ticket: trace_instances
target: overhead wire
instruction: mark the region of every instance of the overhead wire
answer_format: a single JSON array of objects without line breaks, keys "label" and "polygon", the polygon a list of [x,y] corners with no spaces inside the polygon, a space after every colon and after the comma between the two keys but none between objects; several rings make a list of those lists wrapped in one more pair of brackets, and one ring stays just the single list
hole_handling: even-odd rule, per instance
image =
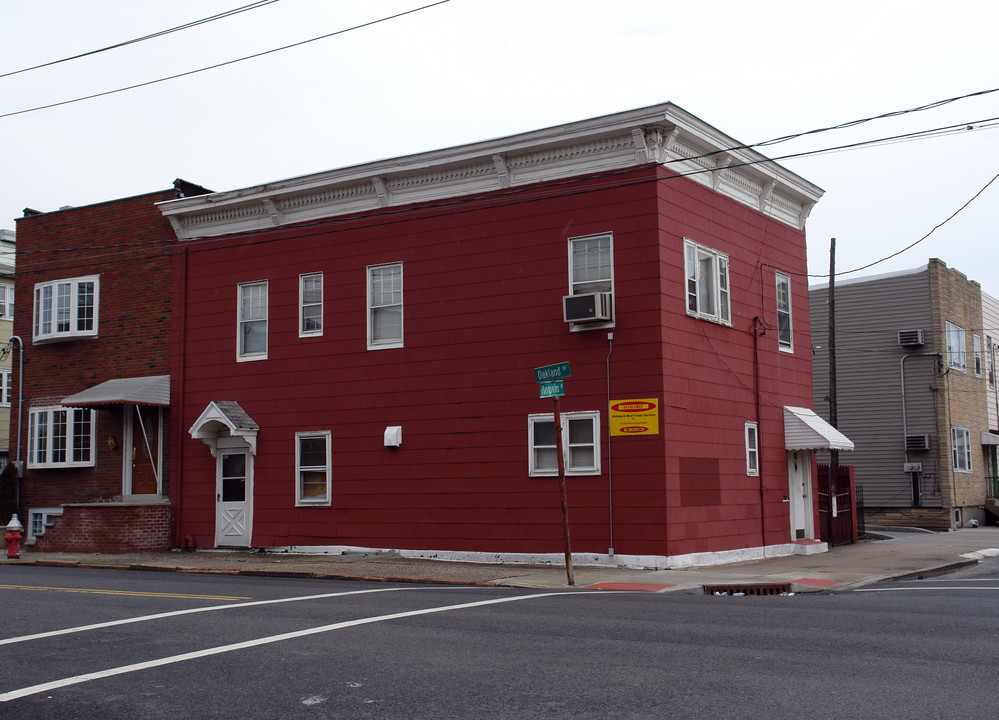
[{"label": "overhead wire", "polygon": [[278,0],[259,0],[250,4],[177,26],[132,39],[115,43],[111,45],[55,60],[12,71],[0,73],[0,79],[44,68],[94,55],[149,40],[232,16],[278,2]]},{"label": "overhead wire", "polygon": [[414,8],[308,39],[234,59],[156,79],[142,82],[127,86],[66,100],[16,111],[0,114],[0,119],[90,100],[193,75],[220,68],[290,49],[382,23],[450,2],[450,0],[438,0],[429,4]]},{"label": "overhead wire", "polygon": [[[420,205],[417,211],[435,217],[441,217],[473,211],[482,207],[509,207],[543,200],[553,196],[553,188],[559,196],[579,195],[656,182],[669,181],[701,174],[712,170],[702,168],[686,172],[678,172],[665,178],[655,177],[632,177],[641,167],[630,167],[587,176],[584,180],[593,181],[583,187],[570,188],[567,192],[558,193],[558,188],[578,184],[581,178],[573,177],[547,183],[544,188],[529,187],[511,188],[487,198],[477,197],[455,197]],[[413,207],[403,206],[382,209],[370,214],[359,227],[379,227],[403,221],[413,212]],[[857,149],[904,136],[892,136],[847,145],[791,154],[777,158],[764,158],[726,166],[727,168],[772,162],[776,160],[836,151]],[[296,238],[308,237],[329,231],[330,225],[355,224],[359,221],[353,216],[329,218],[298,224]],[[50,255],[71,254],[82,260],[79,249],[55,248],[47,250],[19,250],[19,255],[41,253]],[[137,243],[120,243],[113,246],[93,247],[103,257],[119,248],[150,246],[149,242]],[[226,239],[209,237],[191,239],[184,241],[193,247]],[[246,233],[240,241],[254,244],[274,241],[279,238],[259,237],[250,241]],[[949,220],[966,207],[986,189],[988,184],[951,216]],[[914,139],[920,139],[933,130],[908,133]],[[269,228],[250,232],[259,235],[281,229]],[[805,273],[797,273],[785,270],[786,274],[813,277]],[[671,162],[680,162],[688,159],[681,158]]]}]

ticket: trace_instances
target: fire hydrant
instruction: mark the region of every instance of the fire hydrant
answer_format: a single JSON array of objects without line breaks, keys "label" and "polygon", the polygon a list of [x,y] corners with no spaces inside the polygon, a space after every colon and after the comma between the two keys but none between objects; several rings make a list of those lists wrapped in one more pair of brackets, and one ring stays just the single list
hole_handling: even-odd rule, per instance
[{"label": "fire hydrant", "polygon": [[20,542],[22,538],[22,532],[24,528],[18,518],[17,514],[13,514],[12,518],[6,527],[8,531],[4,537],[7,543],[7,558],[19,558],[20,552]]}]

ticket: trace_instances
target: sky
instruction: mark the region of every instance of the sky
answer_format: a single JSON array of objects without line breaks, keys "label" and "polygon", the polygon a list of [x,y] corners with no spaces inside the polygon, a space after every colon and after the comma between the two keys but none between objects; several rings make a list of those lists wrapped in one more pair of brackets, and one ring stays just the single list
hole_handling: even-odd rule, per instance
[{"label": "sky", "polygon": [[[831,238],[836,238],[836,270],[846,279],[916,268],[936,256],[999,298],[995,210],[999,203],[999,149],[999,90],[999,60],[994,53],[999,4],[993,0],[804,2],[720,0],[705,4],[659,0],[446,0],[428,7],[436,0],[274,0],[251,10],[157,38],[0,79],[0,228],[13,229],[24,208],[50,211],[170,188],[178,177],[221,192],[320,171],[504,136],[670,101],[742,143],[756,143],[973,95],[940,106],[770,145],[759,150],[826,191],[806,223],[810,284],[827,283]],[[0,5],[0,75],[88,52],[246,6],[253,0],[4,0]],[[194,71],[326,35],[325,39],[139,88],[31,112],[22,111]],[[869,143],[924,132],[926,137]]]}]

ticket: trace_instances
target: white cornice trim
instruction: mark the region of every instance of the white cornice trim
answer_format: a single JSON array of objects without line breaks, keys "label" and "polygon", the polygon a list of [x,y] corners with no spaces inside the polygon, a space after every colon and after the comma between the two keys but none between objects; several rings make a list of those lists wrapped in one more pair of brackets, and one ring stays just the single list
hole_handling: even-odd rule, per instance
[{"label": "white cornice trim", "polygon": [[654,162],[789,225],[802,229],[810,210],[823,194],[821,189],[752,150],[739,147],[739,143],[669,102],[663,104],[502,138],[327,171],[231,191],[161,202],[157,204],[181,240],[253,231],[343,215],[505,189],[513,187],[627,168]]}]

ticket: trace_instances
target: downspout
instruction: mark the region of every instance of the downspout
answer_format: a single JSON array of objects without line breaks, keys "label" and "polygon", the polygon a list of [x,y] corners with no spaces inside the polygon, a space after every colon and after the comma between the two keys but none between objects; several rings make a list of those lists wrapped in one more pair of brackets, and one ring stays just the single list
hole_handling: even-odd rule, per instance
[{"label": "downspout", "polygon": [[760,498],[761,520],[761,534],[762,546],[765,557],[766,551],[765,504],[765,494],[763,452],[762,431],[759,352],[758,338],[761,333],[761,323],[759,317],[754,317],[752,331],[753,336],[754,390],[755,410],[757,429],[757,458]]},{"label": "downspout", "polygon": [[[909,462],[909,453],[907,443],[907,419],[906,400],[905,379],[904,368],[906,359],[913,357],[939,356],[938,352],[926,352],[924,353],[913,353],[903,355],[900,361],[900,370],[901,402],[904,460],[906,466]],[[918,490],[920,498],[922,494],[921,487],[921,477],[918,481]]]},{"label": "downspout", "polygon": [[610,426],[610,417],[609,417],[611,398],[610,381],[610,358],[613,351],[613,333],[608,331],[607,336],[609,350],[606,359],[606,377],[608,420],[607,429],[608,483],[609,538],[608,554],[612,559],[614,556],[613,513],[613,471]]}]

